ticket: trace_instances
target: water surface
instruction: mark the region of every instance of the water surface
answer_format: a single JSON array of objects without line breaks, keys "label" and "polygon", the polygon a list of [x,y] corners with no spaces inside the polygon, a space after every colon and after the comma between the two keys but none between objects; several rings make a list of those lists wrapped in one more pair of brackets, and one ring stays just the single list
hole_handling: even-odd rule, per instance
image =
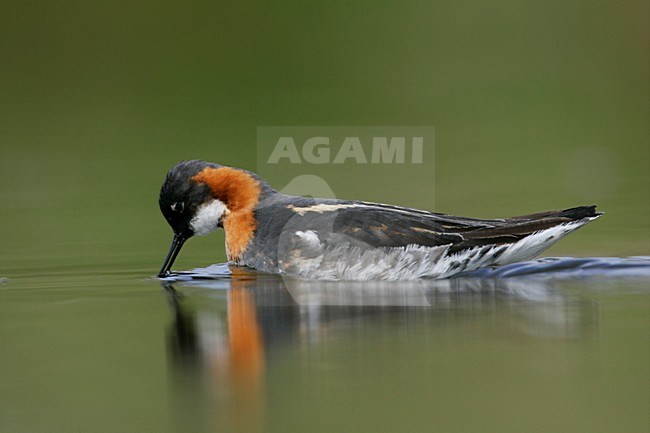
[{"label": "water surface", "polygon": [[479,272],[449,280],[390,283],[360,283],[299,281],[218,265],[176,275],[164,281],[128,273],[69,273],[4,281],[0,287],[0,339],[4,351],[0,363],[0,430],[15,432],[125,431],[182,432],[480,431],[518,432],[613,431],[645,431],[649,425],[650,258],[624,259],[550,259]]}]

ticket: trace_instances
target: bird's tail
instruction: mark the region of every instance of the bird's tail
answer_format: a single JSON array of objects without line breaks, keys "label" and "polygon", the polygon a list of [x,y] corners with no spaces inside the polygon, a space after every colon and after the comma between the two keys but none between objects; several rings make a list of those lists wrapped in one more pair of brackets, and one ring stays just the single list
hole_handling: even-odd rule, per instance
[{"label": "bird's tail", "polygon": [[601,212],[596,212],[596,205],[590,205],[588,206],[580,206],[557,211],[549,211],[509,218],[509,220],[518,221],[516,220],[523,221],[527,220],[530,221],[538,221],[551,218],[561,218],[566,220],[565,222],[580,220],[586,218],[594,218],[604,214]]},{"label": "bird's tail", "polygon": [[518,245],[517,250],[524,251],[528,248],[530,253],[524,259],[516,255],[519,260],[531,258],[549,247],[567,234],[599,217],[602,213],[596,211],[596,206],[581,206],[568,209],[543,212],[513,217],[502,220],[492,220],[492,227],[486,227],[463,232],[464,241],[451,247],[450,252],[457,252],[471,247],[495,245]]}]

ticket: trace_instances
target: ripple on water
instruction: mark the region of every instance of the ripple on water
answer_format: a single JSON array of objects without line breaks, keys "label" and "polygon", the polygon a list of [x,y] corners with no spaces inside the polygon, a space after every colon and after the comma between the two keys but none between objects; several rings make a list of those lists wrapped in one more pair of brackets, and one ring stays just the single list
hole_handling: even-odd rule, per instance
[{"label": "ripple on water", "polygon": [[[497,279],[517,277],[530,277],[548,279],[603,278],[650,278],[650,256],[637,256],[628,258],[608,257],[588,257],[584,258],[570,257],[552,257],[522,262],[496,267],[489,267],[466,273],[460,274],[452,278],[484,278]],[[232,277],[232,271],[227,263],[213,264],[212,266],[174,273],[164,280],[171,282],[227,279]]]}]

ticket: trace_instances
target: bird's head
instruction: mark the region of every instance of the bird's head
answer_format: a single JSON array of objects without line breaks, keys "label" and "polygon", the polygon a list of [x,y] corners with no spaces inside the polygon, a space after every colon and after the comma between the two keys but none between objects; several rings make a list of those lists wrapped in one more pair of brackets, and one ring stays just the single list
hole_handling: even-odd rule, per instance
[{"label": "bird's head", "polygon": [[174,232],[173,241],[159,274],[160,278],[166,276],[186,240],[193,236],[202,236],[226,225],[227,247],[228,252],[238,256],[252,237],[255,228],[253,210],[259,199],[261,189],[259,180],[247,171],[198,160],[180,162],[169,171],[160,190],[159,202],[160,210]]}]

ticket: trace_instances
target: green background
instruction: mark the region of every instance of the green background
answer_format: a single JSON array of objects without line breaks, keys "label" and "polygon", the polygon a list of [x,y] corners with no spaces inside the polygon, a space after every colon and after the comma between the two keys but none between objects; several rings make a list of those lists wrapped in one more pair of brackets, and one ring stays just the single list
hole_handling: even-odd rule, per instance
[{"label": "green background", "polygon": [[[3,274],[36,266],[88,265],[118,267],[137,266],[155,272],[171,235],[157,208],[157,192],[167,170],[179,160],[198,158],[251,169],[256,168],[256,127],[262,125],[430,125],[436,128],[436,185],[402,183],[394,186],[401,194],[364,184],[363,169],[338,174],[349,180],[348,197],[427,207],[426,196],[434,188],[437,211],[481,217],[496,217],[595,203],[608,215],[553,249],[550,254],[625,255],[648,254],[650,207],[648,2],[520,2],[222,2],[2,1],[0,17],[0,207]],[[220,241],[209,238],[191,241],[179,259],[178,268],[212,263],[225,258]]]}]

